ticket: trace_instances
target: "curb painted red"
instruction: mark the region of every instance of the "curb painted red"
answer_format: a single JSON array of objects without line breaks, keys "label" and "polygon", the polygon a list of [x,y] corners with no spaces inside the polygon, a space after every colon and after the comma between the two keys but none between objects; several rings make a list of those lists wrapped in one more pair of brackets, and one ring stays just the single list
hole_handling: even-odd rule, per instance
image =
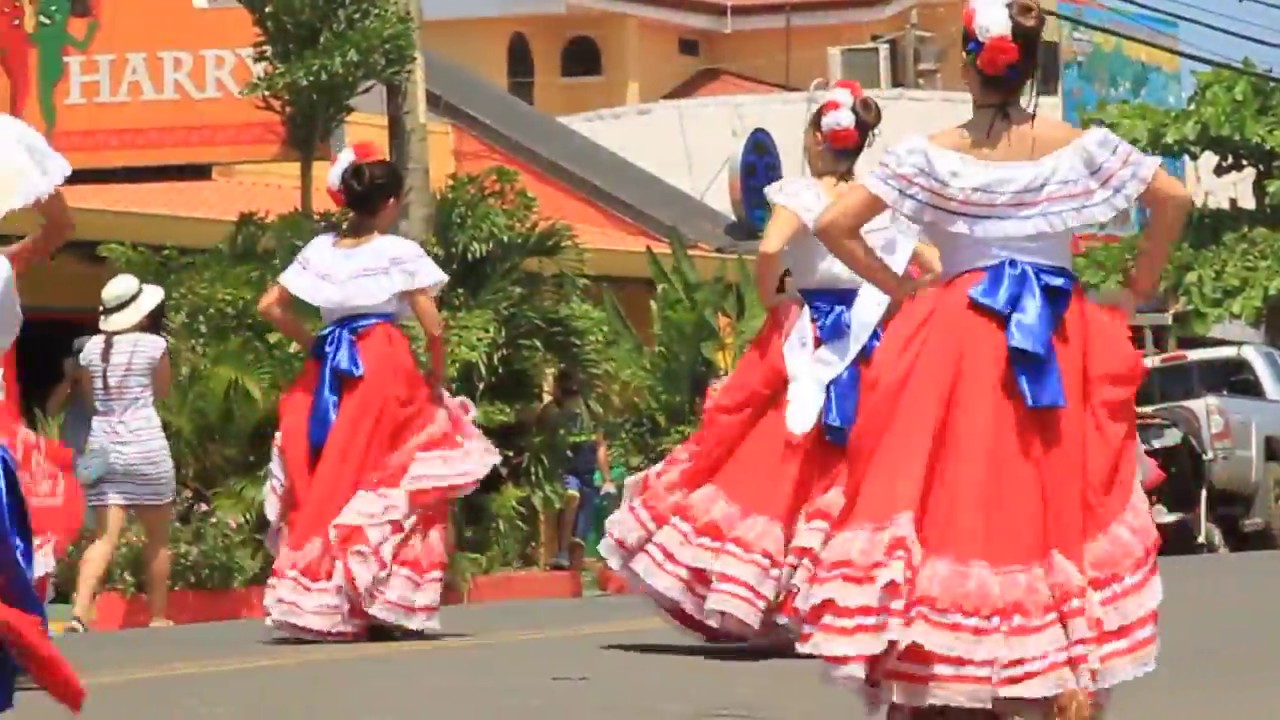
[{"label": "curb painted red", "polygon": [[[170,590],[167,617],[176,624],[189,624],[263,617],[263,586],[225,590]],[[146,627],[151,620],[146,596],[142,594],[128,595],[110,591],[101,594],[95,599],[93,629],[101,631]]]},{"label": "curb painted red", "polygon": [[620,595],[637,594],[637,592],[629,588],[624,578],[603,564],[596,570],[597,587],[602,591],[608,594]]},{"label": "curb painted red", "polygon": [[580,598],[583,594],[582,574],[568,571],[526,570],[511,570],[475,576],[471,578],[465,602],[471,604],[519,600],[562,599]]},{"label": "curb painted red", "polygon": [[[568,599],[583,597],[582,574],[568,571],[514,570],[471,577],[469,591],[465,594],[450,586],[443,588],[441,605],[473,604],[519,600]],[[264,587],[256,586],[242,589],[220,590],[171,590],[169,596],[168,619],[180,625],[264,617],[263,606]],[[93,630],[106,631],[146,627],[151,619],[145,594],[126,595],[113,591],[100,594],[95,601]]]}]

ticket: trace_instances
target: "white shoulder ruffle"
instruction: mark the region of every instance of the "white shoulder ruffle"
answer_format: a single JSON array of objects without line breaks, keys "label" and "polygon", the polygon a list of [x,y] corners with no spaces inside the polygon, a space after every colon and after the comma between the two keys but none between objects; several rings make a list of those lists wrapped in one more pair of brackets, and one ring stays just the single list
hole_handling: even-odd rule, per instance
[{"label": "white shoulder ruffle", "polygon": [[333,234],[323,234],[310,241],[278,279],[279,283],[295,297],[315,307],[326,308],[374,306],[388,302],[405,292],[425,289],[436,295],[448,280],[448,276],[416,242],[399,236],[385,235],[357,248],[335,248]]},{"label": "white shoulder ruffle", "polygon": [[45,138],[29,125],[12,115],[0,114],[0,216],[32,205],[46,198],[65,182],[73,169],[63,156],[51,147]]},{"label": "white shoulder ruffle", "polygon": [[865,186],[912,222],[979,237],[1015,237],[1071,231],[1105,223],[1133,207],[1152,179],[1162,160],[1146,155],[1107,129],[1093,128],[1067,146],[1039,160],[1023,162],[987,162],[941,148],[922,137],[911,138],[886,151],[878,168],[865,180]]},{"label": "white shoulder ruffle", "polygon": [[809,177],[794,177],[782,179],[766,187],[764,191],[766,199],[775,207],[784,207],[797,215],[807,228],[812,230],[819,216],[831,202],[830,198],[818,181]]}]

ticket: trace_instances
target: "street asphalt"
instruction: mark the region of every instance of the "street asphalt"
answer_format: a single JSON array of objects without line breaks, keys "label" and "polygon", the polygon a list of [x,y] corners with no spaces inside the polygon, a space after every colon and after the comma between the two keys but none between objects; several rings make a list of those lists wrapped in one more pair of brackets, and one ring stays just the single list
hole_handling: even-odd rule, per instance
[{"label": "street asphalt", "polygon": [[[642,598],[599,597],[580,600],[492,604],[447,609],[444,634],[435,640],[341,645],[270,644],[260,623],[242,622],[62,637],[59,642],[84,675],[89,691],[85,720],[305,720],[743,720],[859,720],[864,717],[856,696],[823,683],[816,660],[762,657],[734,647],[702,645],[655,618]],[[1120,690],[1107,720],[1274,720],[1280,710],[1280,552],[1166,559],[1162,564],[1166,587],[1161,666],[1157,672]],[[69,716],[37,691],[26,691],[12,715],[16,720],[47,720]]]}]

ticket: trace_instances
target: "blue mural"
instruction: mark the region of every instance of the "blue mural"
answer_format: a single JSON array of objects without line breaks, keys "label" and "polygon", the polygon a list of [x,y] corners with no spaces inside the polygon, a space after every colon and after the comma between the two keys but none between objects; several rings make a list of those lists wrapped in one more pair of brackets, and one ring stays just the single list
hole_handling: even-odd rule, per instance
[{"label": "blue mural", "polygon": [[[1082,128],[1082,117],[1101,103],[1145,103],[1160,107],[1184,107],[1186,99],[1182,61],[1178,56],[1069,23],[1065,18],[1070,17],[1169,47],[1176,47],[1179,34],[1179,23],[1162,16],[1144,14],[1125,8],[1121,14],[1093,0],[1059,0],[1058,9],[1063,16],[1061,45],[1063,58],[1062,95],[1064,121]],[[1116,219],[1100,232],[1109,235],[1125,235],[1137,231],[1142,219],[1137,212]],[[1183,158],[1165,158],[1165,170],[1181,179],[1185,174]]]}]

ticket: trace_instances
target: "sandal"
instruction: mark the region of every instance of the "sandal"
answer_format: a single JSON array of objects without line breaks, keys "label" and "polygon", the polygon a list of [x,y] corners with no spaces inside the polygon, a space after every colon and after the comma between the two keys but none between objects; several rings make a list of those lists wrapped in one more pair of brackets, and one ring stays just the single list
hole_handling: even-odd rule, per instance
[{"label": "sandal", "polygon": [[88,633],[90,630],[86,623],[78,616],[73,616],[67,625],[64,631],[66,633]]}]

